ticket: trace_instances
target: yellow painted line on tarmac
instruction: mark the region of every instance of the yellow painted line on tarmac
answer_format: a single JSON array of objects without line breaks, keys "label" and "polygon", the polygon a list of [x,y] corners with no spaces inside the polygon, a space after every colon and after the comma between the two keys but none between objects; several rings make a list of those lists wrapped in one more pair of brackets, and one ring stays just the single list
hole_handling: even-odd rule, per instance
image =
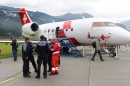
[{"label": "yellow painted line on tarmac", "polygon": [[[22,74],[19,75],[11,78],[5,79],[7,80],[0,81],[0,84],[2,84],[15,79],[19,78],[23,76]],[[32,70],[31,71],[31,72],[35,70],[34,69]]]},{"label": "yellow painted line on tarmac", "polygon": [[11,82],[4,86],[10,86],[17,81],[21,79],[20,76],[19,78],[14,80],[14,81]]},{"label": "yellow painted line on tarmac", "polygon": [[23,75],[21,75],[11,78],[1,81],[0,84],[2,84],[9,81],[16,79],[22,76]]}]

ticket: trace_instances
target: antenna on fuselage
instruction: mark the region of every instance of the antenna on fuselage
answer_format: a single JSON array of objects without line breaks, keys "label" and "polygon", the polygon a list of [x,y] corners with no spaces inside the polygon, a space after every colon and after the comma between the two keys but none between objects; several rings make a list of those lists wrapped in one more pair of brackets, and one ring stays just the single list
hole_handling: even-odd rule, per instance
[{"label": "antenna on fuselage", "polygon": [[54,19],[53,22],[54,23],[55,23]]},{"label": "antenna on fuselage", "polygon": [[83,19],[86,19],[84,18],[86,17],[82,16]]}]

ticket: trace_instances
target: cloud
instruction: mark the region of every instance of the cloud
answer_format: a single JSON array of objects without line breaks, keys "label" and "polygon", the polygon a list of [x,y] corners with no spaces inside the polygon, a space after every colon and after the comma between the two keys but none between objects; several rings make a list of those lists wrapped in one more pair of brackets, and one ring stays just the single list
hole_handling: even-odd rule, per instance
[{"label": "cloud", "polygon": [[[130,4],[129,6],[130,1],[128,0],[101,0],[101,1],[96,3],[94,6],[93,14],[96,16],[112,18],[121,18],[130,16],[130,10],[129,12]],[[96,13],[98,14],[95,14]]]},{"label": "cloud", "polygon": [[0,3],[0,5],[3,5],[8,6],[21,8],[24,7],[28,10],[35,11],[39,11],[44,12],[51,15],[60,15],[68,12],[77,13],[81,13],[86,12],[96,17],[113,18],[122,18],[129,17],[130,13],[129,9],[130,7],[129,2],[130,4],[130,0],[1,0]]},{"label": "cloud", "polygon": [[44,12],[48,12],[52,14],[64,13],[69,12],[85,12],[90,9],[89,6],[86,5],[90,3],[91,2],[98,1],[100,0],[95,0],[91,1],[93,0],[89,0],[85,1],[87,0],[82,0],[78,1],[72,0],[66,1],[68,0],[55,0],[57,1],[53,0],[34,0],[36,1],[28,0],[9,0],[11,1],[7,0],[3,0],[5,1],[0,1],[0,5],[5,5],[13,7],[25,7],[27,9],[37,11],[37,10],[40,11]]}]

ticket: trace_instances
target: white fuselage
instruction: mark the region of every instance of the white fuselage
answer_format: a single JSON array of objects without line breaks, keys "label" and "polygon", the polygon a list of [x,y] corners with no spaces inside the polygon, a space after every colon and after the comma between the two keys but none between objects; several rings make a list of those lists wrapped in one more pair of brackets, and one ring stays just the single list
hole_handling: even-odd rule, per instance
[{"label": "white fuselage", "polygon": [[[116,26],[103,26],[93,27],[93,22],[112,22],[104,19],[98,18],[85,18],[87,19],[71,20],[71,24],[69,25],[68,23],[68,28],[65,28],[67,25],[67,23],[65,27],[64,25],[66,21],[61,22],[57,22],[45,24],[39,25],[39,30],[36,34],[32,35],[27,35],[23,33],[21,34],[26,37],[30,37],[33,40],[38,40],[36,41],[40,40],[40,36],[43,35],[46,37],[48,38],[46,39],[52,38],[56,38],[55,35],[55,33],[56,27],[60,27],[59,28],[64,30],[65,35],[69,38],[74,38],[81,44],[88,45],[94,41],[98,39],[95,38],[99,37],[100,39],[102,35],[106,37],[105,38],[101,40],[102,45],[103,44],[106,43],[108,45],[114,45],[129,44],[130,42],[130,32],[129,32],[126,30],[120,27]],[[88,37],[88,32],[90,35],[90,37]],[[70,30],[73,29],[72,31]],[[51,31],[54,30],[53,32]],[[65,30],[67,29],[67,31]],[[49,29],[49,33],[48,31]]]}]

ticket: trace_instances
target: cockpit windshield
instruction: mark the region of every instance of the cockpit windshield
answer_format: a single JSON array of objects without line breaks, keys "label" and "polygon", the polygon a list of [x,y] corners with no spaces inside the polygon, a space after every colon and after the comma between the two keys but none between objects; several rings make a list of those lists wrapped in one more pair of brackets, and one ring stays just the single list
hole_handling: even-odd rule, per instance
[{"label": "cockpit windshield", "polygon": [[115,23],[111,22],[104,22],[106,26],[117,26]]},{"label": "cockpit windshield", "polygon": [[93,27],[104,27],[105,25],[105,23],[103,22],[93,22],[92,28]]},{"label": "cockpit windshield", "polygon": [[114,23],[112,22],[93,22],[92,27],[107,27],[112,26],[116,27],[118,26]]}]

